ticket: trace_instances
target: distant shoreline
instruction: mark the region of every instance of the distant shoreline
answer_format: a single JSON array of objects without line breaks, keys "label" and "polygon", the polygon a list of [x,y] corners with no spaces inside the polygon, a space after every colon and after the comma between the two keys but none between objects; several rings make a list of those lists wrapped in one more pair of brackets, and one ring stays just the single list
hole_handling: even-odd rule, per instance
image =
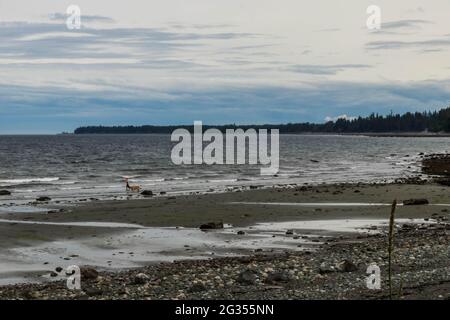
[{"label": "distant shoreline", "polygon": [[[280,135],[286,135],[325,136],[356,136],[379,137],[421,137],[425,138],[442,137],[450,137],[450,133],[436,133],[414,132],[373,132],[343,133],[321,132],[280,132]],[[155,132],[153,133],[82,133],[60,134],[56,134],[59,135],[118,135],[167,135],[171,133],[163,132]]]}]

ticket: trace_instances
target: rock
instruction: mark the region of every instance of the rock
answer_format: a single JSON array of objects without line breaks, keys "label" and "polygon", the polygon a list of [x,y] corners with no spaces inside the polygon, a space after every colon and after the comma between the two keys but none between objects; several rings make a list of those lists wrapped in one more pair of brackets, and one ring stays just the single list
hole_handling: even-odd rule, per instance
[{"label": "rock", "polygon": [[149,281],[149,277],[146,274],[142,273],[138,273],[133,279],[132,284],[138,285],[142,285],[148,282]]},{"label": "rock", "polygon": [[450,186],[450,179],[448,178],[444,178],[440,177],[442,178],[435,178],[434,181],[439,184],[442,185],[446,186]]},{"label": "rock", "polygon": [[152,191],[150,190],[145,190],[141,192],[141,195],[146,196],[152,196],[154,195]]},{"label": "rock", "polygon": [[294,233],[294,231],[290,229],[291,230],[287,230],[286,232],[286,235],[293,235]]},{"label": "rock", "polygon": [[57,273],[52,271],[50,274],[50,277],[56,277],[59,275]]},{"label": "rock", "polygon": [[189,291],[194,293],[197,292],[205,291],[207,289],[204,284],[200,283],[197,283],[193,284],[189,290]]},{"label": "rock", "polygon": [[340,272],[353,272],[358,270],[358,268],[355,264],[348,260],[345,260],[341,262],[337,267]]},{"label": "rock", "polygon": [[43,202],[50,201],[51,199],[50,197],[44,196],[40,196],[42,197],[38,197],[36,200],[36,201]]},{"label": "rock", "polygon": [[242,284],[245,285],[252,285],[256,284],[257,278],[257,277],[254,271],[248,269],[240,273],[237,279],[237,282]]},{"label": "rock", "polygon": [[265,281],[267,283],[271,284],[279,282],[288,282],[291,278],[289,274],[285,272],[281,271],[282,272],[272,272],[268,273],[268,275]]},{"label": "rock", "polygon": [[403,203],[405,205],[428,205],[429,203],[430,202],[426,199],[407,199],[409,200],[404,200]]},{"label": "rock", "polygon": [[202,230],[213,229],[224,229],[223,222],[208,222],[210,223],[203,224],[198,227]]},{"label": "rock", "polygon": [[81,267],[80,270],[82,280],[92,279],[96,279],[98,276],[98,271],[91,267]]},{"label": "rock", "polygon": [[11,195],[11,192],[7,190],[0,190],[0,196]]},{"label": "rock", "polygon": [[319,268],[319,272],[320,274],[324,274],[331,273],[336,271],[334,267],[325,263],[324,261],[320,266]]},{"label": "rock", "polygon": [[245,235],[246,234],[245,231],[244,231],[241,230],[236,233],[239,235]]},{"label": "rock", "polygon": [[55,270],[55,271],[59,273],[64,269],[61,267],[56,267]]},{"label": "rock", "polygon": [[161,195],[165,195],[167,193],[165,191],[161,191],[160,194]]}]

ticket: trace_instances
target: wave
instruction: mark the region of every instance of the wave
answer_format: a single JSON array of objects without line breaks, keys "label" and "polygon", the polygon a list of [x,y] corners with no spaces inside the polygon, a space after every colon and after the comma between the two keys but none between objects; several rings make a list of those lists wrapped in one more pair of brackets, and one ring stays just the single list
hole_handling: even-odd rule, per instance
[{"label": "wave", "polygon": [[216,179],[212,180],[206,180],[206,182],[215,183],[230,182],[236,182],[239,180],[237,179]]},{"label": "wave", "polygon": [[37,183],[41,183],[43,182],[45,183],[57,181],[61,178],[57,177],[45,177],[43,178],[32,178],[12,179],[8,179],[0,180],[0,184],[18,185],[23,184]]}]

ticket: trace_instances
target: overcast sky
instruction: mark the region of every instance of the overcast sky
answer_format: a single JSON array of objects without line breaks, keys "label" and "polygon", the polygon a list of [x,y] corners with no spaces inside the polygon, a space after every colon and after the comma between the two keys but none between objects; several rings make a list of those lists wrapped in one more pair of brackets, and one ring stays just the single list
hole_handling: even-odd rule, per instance
[{"label": "overcast sky", "polygon": [[[81,125],[160,124],[188,124],[199,119],[208,124],[249,123],[321,122],[343,115],[354,116],[381,113],[430,110],[450,106],[450,2],[446,0],[421,1],[417,0],[377,1],[355,0],[166,0],[162,1],[146,0],[109,1],[105,0],[41,0],[32,2],[23,0],[0,0],[0,133],[52,133],[72,130]],[[81,14],[81,30],[69,30],[66,25],[66,8],[72,4],[79,5]],[[366,8],[374,4],[381,8],[382,25],[379,31],[368,30]]]}]

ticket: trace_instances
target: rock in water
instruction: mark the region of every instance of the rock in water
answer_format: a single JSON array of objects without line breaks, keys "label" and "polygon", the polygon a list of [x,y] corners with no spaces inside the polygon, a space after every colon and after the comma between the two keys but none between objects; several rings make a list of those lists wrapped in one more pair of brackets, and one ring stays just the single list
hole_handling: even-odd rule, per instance
[{"label": "rock in water", "polygon": [[405,205],[428,205],[429,203],[430,202],[426,199],[407,199],[409,200],[404,200],[403,203]]},{"label": "rock in water", "polygon": [[11,192],[7,190],[0,190],[0,196],[9,195],[11,195]]},{"label": "rock in water", "polygon": [[44,196],[40,196],[42,197],[38,197],[36,200],[36,201],[43,202],[50,201],[51,199],[50,197]]},{"label": "rock in water", "polygon": [[150,190],[145,190],[141,192],[141,195],[146,196],[152,196],[154,195],[152,191]]},{"label": "rock in water", "polygon": [[199,227],[201,230],[214,229],[224,229],[223,222],[208,222],[210,223],[203,224]]}]

